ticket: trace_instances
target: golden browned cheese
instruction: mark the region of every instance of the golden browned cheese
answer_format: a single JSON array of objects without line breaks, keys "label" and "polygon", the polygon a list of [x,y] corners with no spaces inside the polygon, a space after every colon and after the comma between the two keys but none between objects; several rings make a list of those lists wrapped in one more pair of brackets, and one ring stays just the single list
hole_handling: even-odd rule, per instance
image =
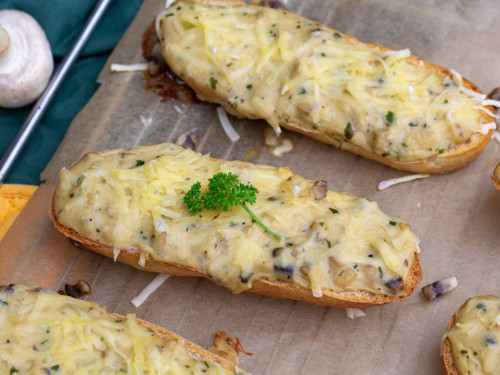
[{"label": "golden browned cheese", "polygon": [[193,350],[194,345],[186,346],[186,342],[176,335],[172,334],[175,338],[162,336],[159,332],[168,332],[143,322],[139,322],[133,314],[128,315],[126,319],[113,317],[102,307],[95,303],[76,299],[39,288],[32,284],[14,284],[0,288],[0,374],[167,374],[215,374],[220,375],[245,373],[239,370],[235,371],[214,360],[215,356],[211,354],[203,356],[201,347]]},{"label": "golden browned cheese", "polygon": [[[54,211],[58,225],[73,229],[79,236],[116,249],[130,249],[141,253],[139,261],[143,265],[149,259],[186,266],[200,271],[218,283],[235,292],[247,291],[258,279],[279,280],[311,290],[316,297],[321,297],[324,290],[362,292],[391,296],[409,296],[406,283],[418,249],[418,241],[407,224],[380,211],[376,203],[344,193],[328,192],[325,185],[293,174],[286,166],[280,168],[237,161],[228,161],[212,158],[174,144],[167,143],[130,150],[121,149],[89,154],[70,168],[62,170],[54,198]],[[206,190],[209,178],[220,172],[233,173],[245,184],[250,183],[259,190],[255,204],[248,206],[259,219],[281,237],[280,242],[263,230],[240,205],[225,211],[204,211],[192,215],[182,198],[195,182],[201,182],[202,190]]]},{"label": "golden browned cheese", "polygon": [[453,361],[454,367],[459,375],[492,375],[500,373],[500,298],[492,295],[487,296],[480,296],[469,299],[456,313],[451,327],[445,335],[451,345]]},{"label": "golden browned cheese", "polygon": [[316,22],[285,11],[243,4],[238,2],[201,2],[185,0],[176,2],[157,17],[157,32],[160,36],[165,59],[174,72],[195,89],[199,98],[221,104],[229,112],[237,116],[266,120],[278,132],[281,125],[338,146],[346,143],[354,146],[348,149],[379,161],[399,163],[416,161],[439,156],[471,139],[474,134],[487,134],[494,125],[485,96],[455,71],[450,72],[411,56],[409,50],[393,51],[379,46],[365,44]]}]

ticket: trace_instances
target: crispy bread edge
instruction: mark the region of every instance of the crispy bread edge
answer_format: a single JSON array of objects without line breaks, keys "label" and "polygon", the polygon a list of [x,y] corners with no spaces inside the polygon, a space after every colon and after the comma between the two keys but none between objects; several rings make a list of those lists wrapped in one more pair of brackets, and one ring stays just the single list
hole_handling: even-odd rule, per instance
[{"label": "crispy bread edge", "polygon": [[[263,278],[255,280],[252,286],[247,292],[259,294],[277,298],[287,298],[319,305],[338,307],[367,307],[405,300],[415,291],[422,278],[422,268],[419,254],[415,252],[415,257],[407,277],[404,283],[406,287],[406,294],[401,296],[393,296],[377,295],[367,292],[336,292],[328,290],[323,290],[323,297],[314,297],[310,289],[278,280],[274,281]],[[166,273],[176,276],[187,276],[204,277],[213,281],[208,274],[195,268],[179,264],[151,259],[146,260],[144,267],[139,266],[140,251],[121,248],[117,260],[140,270],[159,273]],[[77,242],[88,249],[113,259],[114,248],[81,236],[74,230],[60,224],[54,211],[54,193],[50,202],[49,214],[54,225],[61,233]]]},{"label": "crispy bread edge", "polygon": [[[476,132],[466,141],[456,145],[440,154],[422,160],[403,162],[383,157],[357,145],[337,139],[320,131],[304,128],[300,124],[282,121],[278,124],[284,128],[303,134],[316,140],[359,155],[396,169],[413,173],[421,173],[438,174],[451,172],[464,167],[476,160],[479,155],[485,148],[492,136],[493,130],[484,135]],[[241,116],[238,112],[231,108],[224,97],[216,94],[206,86],[196,86],[195,82],[188,77],[183,77],[184,81],[192,88],[200,99],[220,104],[230,113]],[[442,76],[452,76],[448,69],[420,59],[413,55],[409,57],[416,65],[422,61],[424,65]],[[236,0],[194,0],[202,4],[242,4]],[[475,84],[463,77],[463,86],[478,93],[483,94]],[[483,113],[480,120],[481,124],[493,122],[493,118],[488,113]],[[378,47],[382,51],[389,51],[390,49],[374,44],[366,44],[372,47]],[[353,36],[344,34],[345,37],[355,42],[362,43]],[[164,52],[162,47],[162,52],[168,65],[168,57]],[[493,111],[493,107],[485,106],[488,110]]]},{"label": "crispy bread edge", "polygon": [[[139,324],[151,330],[156,334],[166,339],[175,341],[185,347],[194,358],[198,360],[208,359],[219,364],[223,367],[228,368],[235,372],[244,372],[238,366],[237,370],[237,364],[219,356],[211,352],[188,340],[177,334],[162,327],[138,318],[137,319]],[[128,317],[113,313],[109,313],[112,317],[126,320]]]}]

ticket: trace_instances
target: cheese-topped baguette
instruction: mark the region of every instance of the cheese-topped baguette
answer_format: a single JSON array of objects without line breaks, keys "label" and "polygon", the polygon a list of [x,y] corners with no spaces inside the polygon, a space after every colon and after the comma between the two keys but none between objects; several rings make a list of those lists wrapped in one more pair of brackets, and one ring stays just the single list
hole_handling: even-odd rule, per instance
[{"label": "cheese-topped baguette", "polygon": [[[61,232],[91,249],[140,269],[182,276],[204,276],[235,292],[248,291],[275,297],[289,298],[330,306],[367,306],[407,299],[421,280],[421,269],[416,238],[407,224],[380,211],[376,203],[344,193],[329,192],[324,181],[315,182],[293,174],[287,166],[278,168],[239,161],[228,161],[212,158],[174,144],[166,143],[129,150],[118,149],[105,152],[88,154],[70,168],[62,170],[51,206],[51,215],[55,225]],[[250,183],[259,191],[251,210],[280,240],[267,233],[239,204],[226,211],[204,211],[192,214],[183,200],[192,185],[199,181],[202,191],[206,190],[209,178],[221,172],[232,173],[244,184]]]},{"label": "cheese-topped baguette", "polygon": [[265,119],[278,133],[281,126],[398,169],[421,173],[440,173],[453,171],[472,162],[484,148],[490,139],[494,125],[489,103],[478,88],[458,74],[411,56],[409,50],[393,51],[376,45],[366,44],[318,23],[286,11],[244,4],[234,0],[214,1],[186,1],[177,1],[157,17],[157,32],[160,37],[163,55],[171,69],[192,88],[200,99],[221,104],[231,114],[252,119]]},{"label": "cheese-topped baguette", "polygon": [[126,317],[107,313],[106,309],[95,303],[60,295],[52,291],[42,289],[33,284],[13,284],[0,288],[0,374],[7,374],[193,374],[246,374],[236,364],[206,350],[163,328],[138,319],[132,313]]},{"label": "cheese-topped baguette", "polygon": [[493,170],[492,179],[493,181],[495,186],[499,191],[500,189],[500,162],[496,167],[494,171]]},{"label": "cheese-topped baguette", "polygon": [[461,375],[500,374],[500,298],[492,295],[469,298],[453,315],[448,322],[447,331],[444,336],[443,340],[442,355],[445,373],[449,375]]}]

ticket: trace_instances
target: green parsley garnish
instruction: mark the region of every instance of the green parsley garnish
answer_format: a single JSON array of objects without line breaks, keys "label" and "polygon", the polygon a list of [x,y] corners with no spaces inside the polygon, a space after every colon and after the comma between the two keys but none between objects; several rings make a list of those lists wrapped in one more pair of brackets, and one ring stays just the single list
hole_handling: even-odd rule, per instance
[{"label": "green parsley garnish", "polygon": [[341,34],[340,34],[337,32],[336,31],[333,35],[334,38],[336,39],[340,39],[342,37]]},{"label": "green parsley garnish", "polygon": [[390,220],[389,223],[390,225],[395,226],[397,225],[397,222],[395,221]]},{"label": "green parsley garnish", "polygon": [[386,121],[390,124],[392,124],[394,120],[394,113],[392,111],[388,111],[388,112],[386,116]]},{"label": "green parsley garnish", "polygon": [[382,269],[380,265],[378,268],[380,276],[380,278],[383,278],[384,274],[383,270]]},{"label": "green parsley garnish", "polygon": [[216,89],[217,80],[214,77],[210,77],[210,86],[213,90],[217,90]]},{"label": "green parsley garnish", "polygon": [[143,160],[136,160],[136,165],[131,168],[135,168],[141,166],[145,164],[145,161]]},{"label": "green parsley garnish", "polygon": [[486,312],[486,305],[483,303],[478,303],[476,306],[477,309],[484,309]]},{"label": "green parsley garnish", "polygon": [[8,306],[8,302],[1,300],[0,301],[0,306]]},{"label": "green parsley garnish", "polygon": [[14,374],[15,373],[19,372],[20,371],[15,368],[15,367],[11,367],[10,371],[10,375]]},{"label": "green parsley garnish", "polygon": [[418,126],[418,122],[410,122],[409,125],[410,127],[414,127]]},{"label": "green parsley garnish", "polygon": [[52,371],[56,372],[58,371],[60,366],[57,364],[51,367],[51,369]]},{"label": "green parsley garnish", "polygon": [[349,121],[346,126],[345,128],[344,135],[347,140],[352,139],[354,135],[354,130],[350,121]]},{"label": "green parsley garnish", "polygon": [[173,13],[169,13],[164,16],[166,18],[167,17],[174,16],[174,14]]},{"label": "green parsley garnish", "polygon": [[281,242],[281,237],[275,233],[259,220],[251,210],[246,206],[246,202],[251,205],[256,202],[256,195],[258,191],[254,186],[241,183],[236,175],[230,172],[228,173],[221,172],[214,175],[208,182],[208,191],[203,193],[201,190],[201,184],[199,181],[192,185],[191,189],[184,195],[183,201],[188,207],[190,213],[197,213],[206,210],[220,210],[227,211],[232,206],[239,205],[251,216],[254,221],[277,240]]},{"label": "green parsley garnish", "polygon": [[328,240],[326,240],[326,241],[328,248],[331,248],[331,242]]},{"label": "green parsley garnish", "polygon": [[338,210],[331,208],[328,209],[334,214],[338,214],[340,212]]},{"label": "green parsley garnish", "polygon": [[298,94],[301,95],[306,94],[307,92],[305,88],[304,87],[300,87]]},{"label": "green parsley garnish", "polygon": [[251,90],[253,86],[252,84],[249,84],[245,87],[249,90]]}]

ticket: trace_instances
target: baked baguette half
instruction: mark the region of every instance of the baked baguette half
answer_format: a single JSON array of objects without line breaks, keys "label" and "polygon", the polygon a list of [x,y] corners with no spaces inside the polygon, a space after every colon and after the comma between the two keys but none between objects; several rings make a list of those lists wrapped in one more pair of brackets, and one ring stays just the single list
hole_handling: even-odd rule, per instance
[{"label": "baked baguette half", "polygon": [[115,314],[109,314],[106,309],[95,303],[61,295],[52,291],[42,289],[31,283],[22,283],[0,287],[0,373],[5,374],[115,374],[119,373],[136,374],[247,374],[234,363],[206,350],[163,328],[136,318],[133,313],[125,317]]},{"label": "baked baguette half", "polygon": [[[292,173],[289,168],[215,159],[174,144],[167,143],[128,150],[120,149],[88,154],[68,169],[63,169],[50,206],[50,216],[59,231],[91,250],[144,270],[182,276],[199,276],[208,278],[236,293],[247,291],[274,297],[289,298],[327,306],[362,307],[404,300],[415,290],[422,276],[417,240],[407,224],[380,211],[376,203],[357,198],[348,193],[337,193],[327,190],[325,181],[311,181]],[[279,235],[280,240],[267,233],[249,215],[242,206],[236,205],[225,211],[204,211],[193,215],[183,201],[186,194],[197,181],[201,183],[201,190],[205,190],[209,179],[221,172],[235,174],[243,184],[251,184],[259,191],[251,210],[266,226]]]},{"label": "baked baguette half", "polygon": [[461,168],[475,160],[488,143],[495,125],[491,116],[492,108],[477,86],[462,77],[457,73],[411,56],[409,50],[393,51],[377,45],[366,44],[323,25],[286,11],[244,4],[234,0],[212,1],[183,0],[175,2],[157,17],[157,33],[160,37],[163,55],[170,68],[195,91],[199,99],[221,104],[232,115],[254,119],[264,119],[278,132],[283,127],[398,169],[418,173],[445,173]]},{"label": "baked baguette half", "polygon": [[447,330],[443,338],[442,353],[443,365],[446,375],[459,375],[500,374],[500,298],[493,295],[471,297],[453,314],[448,323]]},{"label": "baked baguette half", "polygon": [[497,189],[500,190],[500,163],[499,163],[493,172],[492,177],[491,175],[494,184]]}]

